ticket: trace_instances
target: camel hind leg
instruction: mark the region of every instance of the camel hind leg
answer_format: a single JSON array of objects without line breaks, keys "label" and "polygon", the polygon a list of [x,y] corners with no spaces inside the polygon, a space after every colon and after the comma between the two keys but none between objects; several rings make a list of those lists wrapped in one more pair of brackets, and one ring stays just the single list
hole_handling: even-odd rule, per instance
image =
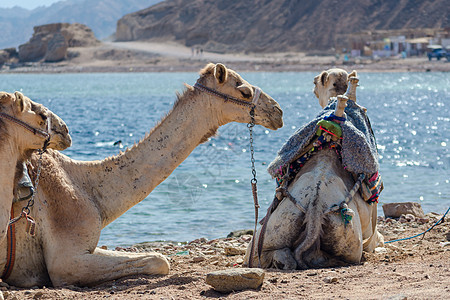
[{"label": "camel hind leg", "polygon": [[154,252],[142,253],[133,253],[105,250],[96,248],[93,254],[64,255],[64,263],[59,261],[54,264],[48,264],[48,271],[53,285],[57,287],[67,285],[91,286],[106,281],[114,280],[123,277],[140,274],[147,275],[167,275],[170,269],[169,263],[163,255]]}]

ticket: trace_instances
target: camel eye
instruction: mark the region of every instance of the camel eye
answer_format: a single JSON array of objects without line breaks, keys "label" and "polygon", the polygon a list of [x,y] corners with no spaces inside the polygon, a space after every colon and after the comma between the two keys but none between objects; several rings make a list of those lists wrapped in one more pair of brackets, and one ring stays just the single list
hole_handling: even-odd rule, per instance
[{"label": "camel eye", "polygon": [[249,98],[251,97],[251,94],[244,92],[246,91],[241,91],[241,93],[243,97],[248,99]]},{"label": "camel eye", "polygon": [[242,85],[242,83],[238,81],[236,83],[236,87],[238,87]]},{"label": "camel eye", "polygon": [[336,87],[336,83],[333,83],[333,86]]}]

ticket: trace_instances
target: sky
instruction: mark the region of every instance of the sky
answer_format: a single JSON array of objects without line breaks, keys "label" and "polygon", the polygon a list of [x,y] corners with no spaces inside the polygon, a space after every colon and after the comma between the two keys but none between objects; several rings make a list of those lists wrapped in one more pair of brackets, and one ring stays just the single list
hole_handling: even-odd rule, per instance
[{"label": "sky", "polygon": [[29,9],[33,9],[39,6],[48,6],[56,2],[60,1],[62,0],[0,0],[0,7],[3,8],[9,8],[15,6],[23,7],[24,8]]}]

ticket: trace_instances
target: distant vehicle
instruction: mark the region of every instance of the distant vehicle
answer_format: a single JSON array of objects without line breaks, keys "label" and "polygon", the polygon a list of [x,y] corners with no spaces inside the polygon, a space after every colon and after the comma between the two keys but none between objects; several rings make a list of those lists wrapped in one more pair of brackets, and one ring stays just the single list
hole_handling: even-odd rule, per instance
[{"label": "distant vehicle", "polygon": [[429,60],[430,60],[431,62],[432,58],[437,58],[435,59],[439,60],[442,58],[447,58],[449,61],[450,59],[449,53],[441,46],[439,45],[429,45],[428,48],[429,50],[427,54]]}]

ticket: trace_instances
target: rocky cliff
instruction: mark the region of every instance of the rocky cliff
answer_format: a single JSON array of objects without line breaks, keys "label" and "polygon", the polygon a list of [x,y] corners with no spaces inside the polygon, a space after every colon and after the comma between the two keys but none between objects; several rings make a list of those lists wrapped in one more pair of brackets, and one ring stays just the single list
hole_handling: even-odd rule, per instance
[{"label": "rocky cliff", "polygon": [[93,46],[100,43],[95,37],[91,29],[85,25],[76,23],[72,24],[66,23],[53,23],[55,24],[50,24],[34,27],[34,33],[31,39],[26,43],[19,46],[18,56],[20,61],[24,62],[33,61],[40,61],[53,62],[60,61],[66,58],[68,47],[80,47]]},{"label": "rocky cliff", "polygon": [[385,0],[342,1],[330,0],[233,0],[221,1],[199,0],[167,0],[148,8],[125,16],[117,22],[116,40],[125,41],[149,39],[179,41],[187,46],[200,45],[206,49],[216,51],[250,51],[254,52],[301,51],[310,49],[327,50],[334,46],[336,36],[361,31],[419,28],[441,28],[450,27],[450,7],[446,0],[401,0],[397,1]]}]

